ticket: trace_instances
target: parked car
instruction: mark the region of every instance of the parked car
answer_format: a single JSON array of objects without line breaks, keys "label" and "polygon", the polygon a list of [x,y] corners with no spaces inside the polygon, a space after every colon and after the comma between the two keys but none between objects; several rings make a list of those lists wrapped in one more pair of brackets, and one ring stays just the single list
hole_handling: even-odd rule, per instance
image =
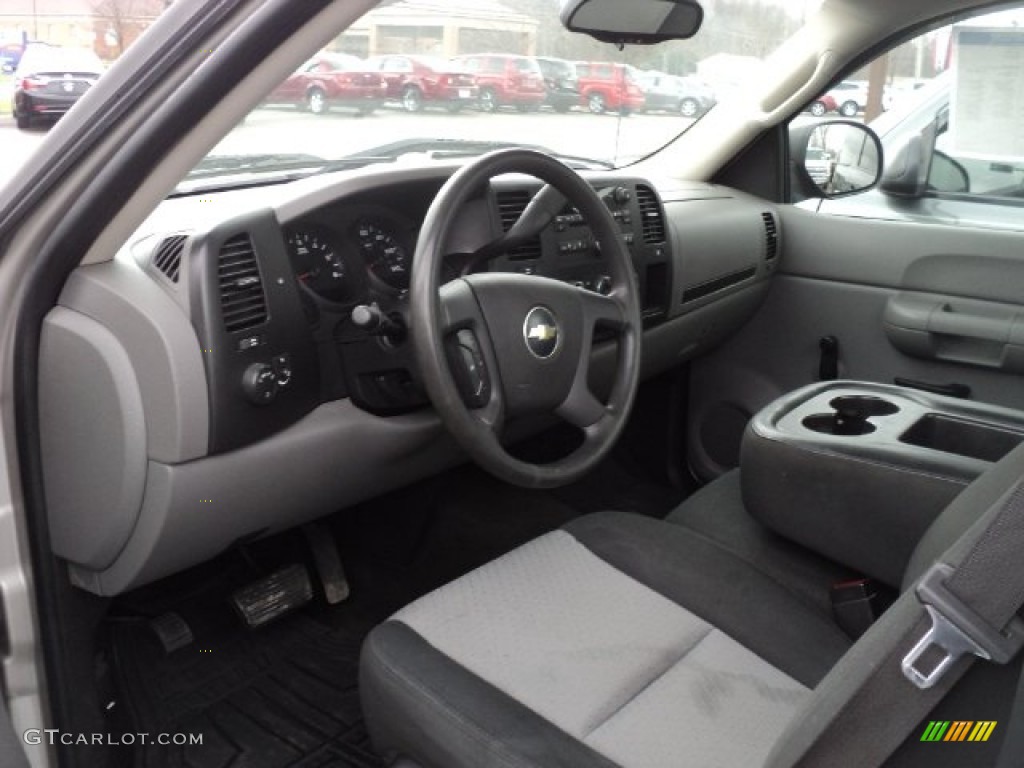
[{"label": "parked car", "polygon": [[384,77],[357,57],[344,54],[320,53],[306,63],[271,93],[265,103],[292,105],[316,114],[323,114],[334,108],[354,109],[361,114],[370,114],[384,102],[387,92]]},{"label": "parked car", "polygon": [[848,81],[842,81],[831,89],[828,94],[835,102],[837,111],[843,116],[852,117],[865,110],[867,102],[867,84],[862,82]]},{"label": "parked car", "polygon": [[563,59],[548,57],[537,57],[537,61],[542,71],[547,92],[545,104],[558,112],[566,112],[580,104],[579,82],[575,64]]},{"label": "parked car", "polygon": [[637,81],[637,71],[632,67],[619,63],[597,62],[577,62],[577,68],[581,98],[590,111],[597,114],[611,111],[626,115],[642,110],[645,105],[645,96]]},{"label": "parked car", "polygon": [[26,48],[14,73],[13,112],[17,127],[25,130],[38,118],[57,118],[66,113],[99,78],[105,69],[98,56],[90,49],[52,46],[44,43],[30,43]]},{"label": "parked car", "polygon": [[13,73],[17,67],[23,52],[23,46],[19,44],[8,44],[0,46],[0,72],[5,73]]},{"label": "parked car", "polygon": [[710,87],[698,79],[675,76],[659,72],[640,72],[637,76],[637,82],[644,95],[644,112],[663,111],[676,113],[692,118],[701,116],[717,102]]},{"label": "parked car", "polygon": [[837,105],[835,99],[829,92],[821,95],[806,108],[814,117],[823,117],[828,113],[837,110]]},{"label": "parked car", "polygon": [[834,162],[831,154],[823,148],[809,147],[805,156],[805,166],[812,180],[818,185],[823,187],[828,184],[832,176],[834,166]]},{"label": "parked car", "polygon": [[473,54],[454,58],[460,67],[474,76],[479,89],[479,106],[482,111],[493,112],[505,106],[512,106],[524,112],[537,110],[546,101],[547,93],[541,68],[536,60],[525,56],[505,54]]},{"label": "parked car", "polygon": [[371,58],[366,62],[368,67],[381,73],[387,88],[386,98],[390,101],[397,101],[407,112],[419,112],[430,106],[442,107],[455,114],[464,107],[477,102],[479,90],[474,76],[462,70],[459,65],[442,58],[423,56],[390,55]]}]

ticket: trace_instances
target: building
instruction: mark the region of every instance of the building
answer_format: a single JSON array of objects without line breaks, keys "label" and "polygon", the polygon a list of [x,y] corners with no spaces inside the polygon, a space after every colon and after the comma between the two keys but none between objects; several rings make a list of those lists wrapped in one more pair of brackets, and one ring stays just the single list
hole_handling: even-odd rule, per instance
[{"label": "building", "polygon": [[0,43],[21,43],[31,41],[40,41],[63,46],[92,48],[103,58],[109,60],[116,58],[155,20],[171,0],[1,0],[0,5]]},{"label": "building", "polygon": [[404,53],[450,57],[460,54],[493,51],[513,52],[534,56],[536,49],[538,22],[494,0],[404,0],[375,9],[354,24],[334,45],[335,49],[363,57],[383,54]]}]

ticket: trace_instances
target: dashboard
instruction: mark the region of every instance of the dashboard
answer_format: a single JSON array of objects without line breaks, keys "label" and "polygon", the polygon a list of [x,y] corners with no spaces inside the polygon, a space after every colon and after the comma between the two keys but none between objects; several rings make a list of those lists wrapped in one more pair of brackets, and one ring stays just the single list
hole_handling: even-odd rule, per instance
[{"label": "dashboard", "polygon": [[[44,325],[40,389],[44,466],[70,468],[46,477],[52,543],[76,586],[101,595],[116,594],[211,558],[237,543],[312,520],[467,460],[442,427],[422,388],[409,335],[408,289],[420,227],[438,190],[458,166],[429,164],[407,168],[368,168],[272,186],[166,201],[111,261],[76,269]],[[782,247],[777,216],[769,204],[726,188],[637,177],[621,171],[583,174],[608,208],[634,264],[644,325],[642,376],[652,376],[718,344],[752,315],[764,297]],[[492,180],[460,209],[446,243],[442,280],[454,280],[467,271],[501,271],[548,276],[597,293],[611,288],[601,246],[578,211],[567,205],[533,241],[484,262],[473,255],[509,229],[541,187],[539,180],[510,174]],[[592,351],[591,378],[599,384],[614,368],[616,343],[598,337]],[[529,435],[535,424],[510,425],[510,437]]]}]

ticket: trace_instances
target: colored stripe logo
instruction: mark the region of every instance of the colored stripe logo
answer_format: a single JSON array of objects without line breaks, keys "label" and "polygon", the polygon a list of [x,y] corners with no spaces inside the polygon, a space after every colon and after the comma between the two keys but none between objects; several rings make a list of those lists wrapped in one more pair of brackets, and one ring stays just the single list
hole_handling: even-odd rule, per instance
[{"label": "colored stripe logo", "polygon": [[983,742],[988,741],[997,725],[997,721],[929,721],[919,740],[923,742]]}]

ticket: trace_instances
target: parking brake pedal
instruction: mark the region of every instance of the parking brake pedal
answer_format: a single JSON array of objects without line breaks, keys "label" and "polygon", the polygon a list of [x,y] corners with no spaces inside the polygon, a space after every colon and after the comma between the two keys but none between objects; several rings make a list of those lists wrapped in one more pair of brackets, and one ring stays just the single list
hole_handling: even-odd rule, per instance
[{"label": "parking brake pedal", "polygon": [[328,604],[336,604],[348,598],[350,589],[340,556],[329,528],[325,524],[313,522],[301,527],[312,552],[316,569]]},{"label": "parking brake pedal", "polygon": [[277,571],[234,592],[231,598],[232,605],[248,627],[253,628],[260,627],[309,602],[313,596],[312,584],[307,570],[303,565],[293,564]]},{"label": "parking brake pedal", "polygon": [[153,619],[149,623],[150,628],[158,637],[164,649],[165,653],[169,654],[189,645],[195,640],[191,629],[187,622],[176,612],[167,612]]}]

